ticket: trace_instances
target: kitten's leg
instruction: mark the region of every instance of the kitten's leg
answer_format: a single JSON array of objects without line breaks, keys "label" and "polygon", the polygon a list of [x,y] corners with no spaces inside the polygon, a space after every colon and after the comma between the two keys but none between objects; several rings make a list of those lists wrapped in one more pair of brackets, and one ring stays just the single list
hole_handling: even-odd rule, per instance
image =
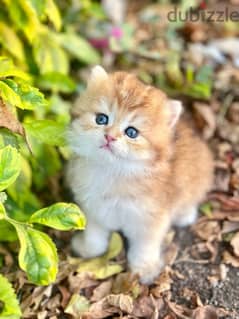
[{"label": "kitten's leg", "polygon": [[110,233],[107,229],[104,228],[100,225],[95,223],[88,220],[87,226],[85,230],[82,232],[77,233],[73,236],[71,244],[72,249],[75,254],[80,256],[84,258],[90,258],[95,257],[101,255],[106,252],[108,245],[108,241]]},{"label": "kitten's leg", "polygon": [[191,225],[196,221],[198,214],[198,210],[197,206],[192,206],[181,210],[179,214],[176,217],[174,221],[174,225],[180,227],[185,227]]},{"label": "kitten's leg", "polygon": [[147,227],[144,225],[136,231],[135,231],[130,234],[126,234],[126,236],[129,240],[129,244],[128,259],[130,269],[135,273],[138,273],[140,277],[140,281],[143,283],[148,284],[152,283],[154,279],[158,276],[164,264],[163,259],[161,255],[161,251],[163,240],[169,228],[170,222],[167,216],[156,228],[154,224],[152,227]]}]

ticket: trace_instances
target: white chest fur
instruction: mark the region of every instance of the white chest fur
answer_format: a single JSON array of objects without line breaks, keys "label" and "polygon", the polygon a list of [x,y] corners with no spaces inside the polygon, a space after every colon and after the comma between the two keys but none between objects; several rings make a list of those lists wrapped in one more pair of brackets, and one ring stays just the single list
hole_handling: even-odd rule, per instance
[{"label": "white chest fur", "polygon": [[134,227],[136,221],[142,220],[143,212],[143,208],[138,197],[134,196],[132,190],[129,194],[118,190],[126,188],[126,182],[124,176],[117,171],[117,168],[113,167],[107,168],[99,163],[93,165],[92,162],[87,162],[78,158],[70,161],[68,169],[68,181],[73,191],[76,200],[89,219],[93,220],[111,230],[121,230],[126,231],[130,227]]}]

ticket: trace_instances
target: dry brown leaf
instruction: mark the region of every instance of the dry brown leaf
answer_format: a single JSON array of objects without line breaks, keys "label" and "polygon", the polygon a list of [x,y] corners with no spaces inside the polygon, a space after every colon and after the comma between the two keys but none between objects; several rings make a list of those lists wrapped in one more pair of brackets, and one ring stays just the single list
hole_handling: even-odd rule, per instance
[{"label": "dry brown leaf", "polygon": [[21,308],[23,313],[23,317],[30,318],[32,318],[34,313],[38,311],[42,302],[47,296],[48,299],[51,295],[52,291],[52,285],[51,285],[47,287],[38,287],[34,288],[34,289],[28,297],[24,298],[21,304]]},{"label": "dry brown leaf", "polygon": [[230,243],[233,248],[234,253],[238,258],[239,256],[239,232],[237,232],[233,237],[230,242]]},{"label": "dry brown leaf", "polygon": [[192,311],[188,308],[182,305],[177,304],[174,302],[169,301],[171,300],[165,299],[166,303],[169,308],[178,318],[183,319],[191,319],[191,313]]},{"label": "dry brown leaf", "polygon": [[223,234],[236,231],[237,230],[239,230],[239,222],[225,221],[223,222],[222,231],[221,230],[222,234]]},{"label": "dry brown leaf", "polygon": [[167,249],[164,256],[164,260],[166,265],[172,265],[176,259],[178,255],[179,247],[176,243],[171,243]]},{"label": "dry brown leaf", "polygon": [[49,310],[53,310],[53,309],[55,310],[60,307],[61,304],[60,299],[61,301],[61,296],[58,292],[54,297],[49,298],[50,296],[44,300],[41,304],[41,307],[45,308]]},{"label": "dry brown leaf", "polygon": [[217,319],[218,317],[215,308],[211,306],[203,306],[198,308],[193,311],[192,319]]},{"label": "dry brown leaf", "polygon": [[156,297],[161,297],[164,292],[170,290],[171,286],[171,284],[173,281],[170,275],[170,271],[169,267],[166,267],[166,268],[159,276],[155,281],[156,287],[151,290],[151,293]]},{"label": "dry brown leaf", "polygon": [[46,319],[48,316],[48,311],[45,310],[40,312],[37,314],[37,319]]},{"label": "dry brown leaf", "polygon": [[231,197],[222,193],[215,192],[209,195],[209,199],[214,200],[216,200],[220,202],[221,206],[221,210],[230,211],[237,211],[239,216],[239,198],[235,197]]},{"label": "dry brown leaf", "polygon": [[139,294],[140,294],[142,290],[142,286],[139,285],[139,280],[138,276],[130,272],[125,272],[127,273],[122,273],[118,274],[113,282],[112,293],[117,294],[123,293],[124,294],[128,294],[132,295],[133,298],[137,298]]},{"label": "dry brown leaf", "polygon": [[23,136],[25,136],[24,128],[14,115],[10,112],[5,103],[0,99],[0,127],[3,127],[8,129],[14,133],[17,133]]},{"label": "dry brown leaf", "polygon": [[121,313],[122,311],[117,307],[111,306],[107,303],[106,298],[103,298],[103,299],[99,301],[92,304],[87,312],[85,312],[83,318],[88,319],[102,319],[108,317],[113,314],[115,313],[116,314],[120,312]]},{"label": "dry brown leaf", "polygon": [[196,114],[198,118],[197,119],[197,123],[200,123],[201,121],[201,126],[204,138],[207,139],[211,138],[214,134],[216,127],[216,118],[214,113],[210,105],[203,103],[201,103],[197,102],[193,104],[193,106],[197,114]]},{"label": "dry brown leaf", "polygon": [[223,254],[223,261],[225,264],[229,264],[235,267],[239,268],[239,258],[232,255],[227,251],[224,251]]},{"label": "dry brown leaf", "polygon": [[105,297],[97,302],[93,303],[86,312],[83,313],[83,317],[86,318],[95,319],[99,319],[107,317],[113,314],[118,314],[123,312],[127,313],[131,313],[133,309],[133,300],[130,296],[121,294],[115,295],[112,294]]},{"label": "dry brown leaf", "polygon": [[105,300],[108,304],[112,306],[117,307],[122,311],[130,314],[133,310],[133,298],[128,295],[121,294],[115,295],[111,294],[106,297]]},{"label": "dry brown leaf", "polygon": [[63,308],[64,309],[67,305],[69,301],[71,295],[69,291],[66,287],[62,285],[58,285],[58,288],[61,293],[62,297],[61,301],[61,305]]},{"label": "dry brown leaf", "polygon": [[199,295],[194,291],[193,291],[190,289],[186,287],[185,287],[182,292],[183,296],[186,300],[190,302],[190,303],[193,307],[202,306],[203,306],[203,304],[201,300]]},{"label": "dry brown leaf", "polygon": [[93,294],[90,300],[92,301],[90,302],[96,302],[102,299],[108,295],[110,294],[112,286],[112,279],[108,280],[103,282],[98,286],[94,289]]},{"label": "dry brown leaf", "polygon": [[154,300],[149,296],[143,296],[139,298],[134,302],[134,307],[132,313],[132,315],[136,317],[151,318],[155,312],[155,308],[159,311],[164,308],[164,303],[162,298]]},{"label": "dry brown leaf", "polygon": [[219,237],[221,228],[220,227],[219,223],[216,221],[212,221],[206,220],[206,221],[198,223],[194,225],[193,229],[197,236],[204,240],[208,240],[212,238],[216,238]]},{"label": "dry brown leaf", "polygon": [[10,268],[13,265],[14,261],[13,257],[12,256],[9,251],[5,248],[4,249],[3,245],[0,245],[0,253],[3,257],[4,255],[4,263],[6,266]]},{"label": "dry brown leaf", "polygon": [[85,272],[80,273],[76,273],[76,275],[74,272],[70,273],[68,277],[69,287],[69,291],[72,293],[79,293],[81,289],[97,286],[99,283],[99,281],[95,280],[90,277],[88,273],[83,273]]},{"label": "dry brown leaf", "polygon": [[175,315],[173,314],[169,314],[167,315],[162,319],[177,319]]},{"label": "dry brown leaf", "polygon": [[229,271],[229,269],[225,264],[221,263],[219,266],[220,279],[223,281],[226,279],[228,271]]}]

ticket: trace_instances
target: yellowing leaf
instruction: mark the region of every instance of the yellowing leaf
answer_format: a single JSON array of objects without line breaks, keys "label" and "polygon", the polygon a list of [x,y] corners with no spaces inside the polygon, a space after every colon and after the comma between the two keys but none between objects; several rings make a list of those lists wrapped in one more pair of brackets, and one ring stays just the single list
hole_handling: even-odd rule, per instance
[{"label": "yellowing leaf", "polygon": [[117,233],[113,233],[113,234],[110,241],[107,253],[106,252],[106,257],[108,260],[113,258],[117,257],[122,250],[123,248],[123,242],[121,236]]},{"label": "yellowing leaf", "polygon": [[9,145],[2,149],[0,149],[0,191],[4,190],[14,182],[18,176],[20,172],[21,167],[21,163],[20,156],[17,150]]},{"label": "yellowing leaf", "polygon": [[5,210],[5,209],[1,201],[0,202],[0,219],[4,218],[6,213]]},{"label": "yellowing leaf", "polygon": [[90,304],[89,300],[85,297],[78,294],[73,294],[64,312],[69,314],[76,318],[78,318],[88,310],[90,306]]},{"label": "yellowing leaf", "polygon": [[[26,109],[31,110],[35,108],[36,106],[40,107],[44,107],[47,103],[45,99],[43,94],[36,88],[31,86],[27,83],[25,82],[17,83],[17,82],[10,79],[7,79],[2,81],[3,83],[7,84],[14,93],[17,94],[19,100],[15,101],[9,101],[11,104],[16,106],[22,109]],[[9,93],[11,98],[12,91],[10,95],[9,91],[8,95]],[[15,94],[14,97],[15,99]]]},{"label": "yellowing leaf", "polygon": [[79,272],[88,272],[92,274],[96,279],[103,279],[111,276],[115,274],[120,273],[123,269],[122,265],[118,264],[115,262],[111,262],[110,259],[115,258],[121,251],[123,247],[123,244],[122,239],[119,234],[115,233],[112,236],[107,253],[100,257],[98,257],[88,260],[82,261],[79,266],[77,270]]},{"label": "yellowing leaf", "polygon": [[69,65],[68,58],[65,52],[61,47],[55,40],[51,33],[44,31],[40,34],[39,34],[37,38],[33,44],[33,51],[35,60],[39,68],[41,75],[49,72],[58,72],[64,74],[68,74]]},{"label": "yellowing leaf", "polygon": [[51,227],[60,230],[84,229],[85,225],[85,218],[83,214],[78,206],[74,204],[61,203],[57,203],[46,208],[44,208],[36,212],[31,216],[30,221],[32,223],[37,223]]},{"label": "yellowing leaf", "polygon": [[54,0],[46,0],[46,5],[45,12],[47,15],[49,19],[53,24],[56,30],[58,31],[60,30],[62,26],[62,22],[60,12],[58,8],[54,2]]},{"label": "yellowing leaf", "polygon": [[4,81],[0,81],[0,95],[1,97],[4,101],[9,103],[13,106],[20,106],[21,104],[21,100],[18,94],[15,93],[14,90],[7,85]]},{"label": "yellowing leaf", "polygon": [[21,315],[21,310],[15,293],[11,285],[7,279],[0,274],[0,300],[3,304],[3,309],[1,310],[0,317],[2,319],[8,319],[6,318],[13,319],[20,319]]},{"label": "yellowing leaf", "polygon": [[18,36],[13,29],[14,28],[11,28],[4,23],[0,22],[0,41],[3,47],[15,57],[20,61],[24,61],[25,59],[23,46]]},{"label": "yellowing leaf", "polygon": [[55,245],[54,244],[48,235],[45,234],[28,226],[19,223],[12,220],[9,220],[15,228],[17,232],[20,243],[19,264],[21,268],[26,272],[29,280],[34,283],[40,285],[47,285],[55,281],[58,268],[58,258]]},{"label": "yellowing leaf", "polygon": [[40,24],[40,21],[38,20],[37,13],[28,1],[22,0],[14,1],[8,0],[4,0],[6,4],[7,2],[9,14],[12,20],[16,26],[17,28],[22,30],[29,41],[32,42],[32,41],[36,35],[38,29]]},{"label": "yellowing leaf", "polygon": [[26,73],[15,67],[13,63],[9,58],[5,57],[0,57],[0,77],[7,77],[12,76],[21,78],[25,80],[29,80],[29,75],[26,74]]}]

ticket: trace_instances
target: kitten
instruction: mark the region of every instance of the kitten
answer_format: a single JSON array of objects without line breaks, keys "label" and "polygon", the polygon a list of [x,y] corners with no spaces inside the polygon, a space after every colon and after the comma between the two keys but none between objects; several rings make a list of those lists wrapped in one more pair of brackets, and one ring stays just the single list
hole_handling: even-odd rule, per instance
[{"label": "kitten", "polygon": [[88,223],[85,231],[76,235],[73,239],[73,250],[83,257],[90,258],[103,254],[107,249],[109,236],[112,231],[121,230],[129,241],[128,262],[131,270],[140,275],[141,282],[150,284],[159,273],[163,263],[161,253],[165,235],[171,225],[184,226],[194,222],[197,215],[197,206],[211,186],[213,173],[213,163],[211,155],[207,147],[192,131],[183,120],[179,119],[182,112],[182,106],[179,101],[171,100],[161,91],[151,86],[145,85],[137,79],[134,75],[123,72],[108,74],[101,66],[95,66],[92,71],[86,91],[77,100],[75,108],[75,117],[73,121],[69,140],[75,155],[70,161],[67,170],[67,179],[77,202],[86,214]]}]

